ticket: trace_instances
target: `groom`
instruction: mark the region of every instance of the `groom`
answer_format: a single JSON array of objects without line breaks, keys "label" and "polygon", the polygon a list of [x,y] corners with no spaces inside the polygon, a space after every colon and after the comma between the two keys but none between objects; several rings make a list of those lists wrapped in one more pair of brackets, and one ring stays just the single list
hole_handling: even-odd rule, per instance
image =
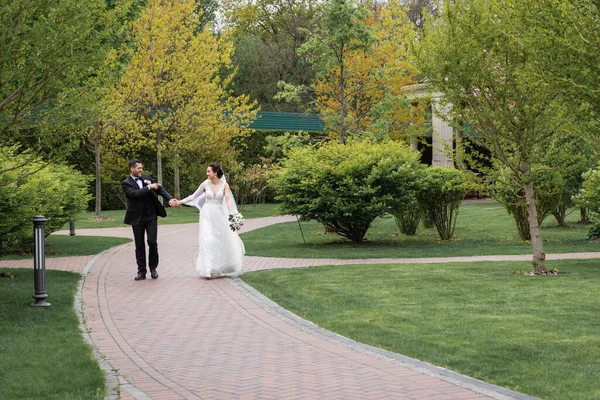
[{"label": "groom", "polygon": [[152,279],[158,279],[158,274],[156,270],[159,260],[157,241],[157,216],[166,217],[166,212],[156,195],[161,195],[164,199],[169,200],[169,206],[177,206],[177,201],[159,184],[154,182],[150,175],[142,174],[143,168],[140,159],[131,159],[129,163],[130,176],[121,183],[122,188],[127,198],[128,203],[124,223],[132,225],[135,244],[135,252],[138,269],[137,277],[133,278],[137,281],[146,279],[146,251],[144,239],[146,233],[149,250],[148,265]]}]

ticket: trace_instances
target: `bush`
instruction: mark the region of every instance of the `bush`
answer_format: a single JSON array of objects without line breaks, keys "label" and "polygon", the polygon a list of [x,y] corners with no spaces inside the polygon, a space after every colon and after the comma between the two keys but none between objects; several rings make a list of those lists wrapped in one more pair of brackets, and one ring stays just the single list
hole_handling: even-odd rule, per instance
[{"label": "bush", "polygon": [[589,239],[597,240],[600,236],[600,166],[595,169],[588,171],[582,175],[583,179],[583,183],[579,193],[574,198],[575,203],[580,207],[587,210],[587,214],[592,224],[589,231],[588,238]]},{"label": "bush", "polygon": [[432,219],[440,237],[443,240],[448,240],[452,238],[455,227],[458,210],[463,200],[468,186],[465,178],[461,172],[453,168],[441,167],[431,167],[426,170],[425,178],[422,189],[417,193],[416,198],[419,204],[428,217]]},{"label": "bush", "polygon": [[417,201],[414,198],[413,201],[404,205],[399,209],[392,212],[395,218],[396,223],[401,233],[408,235],[415,235],[419,224],[424,214]]},{"label": "bush", "polygon": [[232,171],[231,185],[231,189],[235,195],[238,205],[259,204],[263,204],[269,198],[268,185],[268,179],[270,171],[270,166],[266,163],[255,164],[245,168],[238,164]]},{"label": "bush", "polygon": [[281,212],[300,216],[303,220],[315,220],[330,228],[338,234],[356,243],[362,242],[371,223],[376,218],[411,201],[415,191],[419,188],[422,166],[419,162],[420,154],[407,146],[396,142],[384,142],[376,144],[365,142],[342,145],[334,143],[328,143],[317,149],[310,147],[298,148],[290,151],[287,158],[269,181],[276,193],[276,199],[281,202]]},{"label": "bush", "polygon": [[[514,173],[506,168],[500,170],[497,175],[493,187],[493,194],[496,199],[506,207],[507,211],[514,217],[520,240],[531,240],[530,229],[524,191],[521,184],[519,184]],[[559,173],[546,166],[535,166],[532,170],[533,185],[535,197],[538,224],[542,223],[544,219],[556,210],[561,201],[561,187],[563,182]]]},{"label": "bush", "polygon": [[45,164],[41,161],[26,153],[18,155],[16,147],[0,147],[0,213],[2,217],[0,221],[0,254],[18,251],[30,251],[33,243],[33,231],[32,218],[36,215],[42,215],[46,217],[45,231],[47,235],[60,229],[67,222],[75,217],[79,213],[85,211],[91,195],[87,193],[89,179],[79,172],[70,167],[63,165]]}]

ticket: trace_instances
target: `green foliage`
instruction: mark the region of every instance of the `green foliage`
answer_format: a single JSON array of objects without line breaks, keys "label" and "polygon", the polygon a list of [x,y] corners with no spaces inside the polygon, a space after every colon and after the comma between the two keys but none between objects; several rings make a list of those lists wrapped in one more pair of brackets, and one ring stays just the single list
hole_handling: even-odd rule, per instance
[{"label": "green foliage", "polygon": [[288,151],[294,148],[307,145],[312,143],[311,135],[305,132],[294,133],[286,132],[281,135],[271,135],[266,138],[266,143],[264,147],[264,152],[273,162],[277,162],[284,158]]},{"label": "green foliage", "polygon": [[53,118],[51,125],[56,124],[56,111],[72,101],[83,90],[83,83],[93,74],[94,68],[100,64],[107,50],[105,31],[102,27],[106,14],[106,0],[23,0],[21,1],[3,1],[0,5],[0,74],[0,135],[8,134],[10,128],[22,129],[48,122],[47,117]]},{"label": "green foliage", "polygon": [[[583,181],[582,174],[594,167],[598,159],[594,151],[595,143],[592,143],[588,140],[583,140],[580,135],[567,132],[557,137],[547,146],[543,149],[545,164],[551,166],[553,170],[561,176],[562,180],[562,184],[560,187],[560,201],[556,209],[551,212],[561,226],[565,226],[566,211],[574,206],[573,197],[578,193],[582,186]],[[573,131],[578,128],[572,126]]]},{"label": "green foliage", "polygon": [[420,222],[423,217],[423,212],[416,199],[412,199],[414,200],[404,205],[397,210],[392,213],[395,217],[396,223],[401,233],[408,235],[415,235]]},{"label": "green foliage", "polygon": [[32,219],[34,215],[42,215],[46,217],[45,233],[49,234],[59,229],[68,221],[72,219],[79,213],[85,211],[87,203],[91,196],[87,193],[88,178],[79,172],[65,165],[47,164],[26,154],[18,154],[16,147],[0,147],[0,171],[4,171],[0,177],[0,213],[3,217],[0,221],[0,253],[27,249],[33,242],[33,236]]},{"label": "green foliage", "polygon": [[228,179],[231,183],[231,189],[235,195],[236,201],[238,205],[259,204],[265,203],[269,195],[268,186],[268,180],[270,169],[269,164],[264,163],[247,166],[238,166],[236,169],[230,170],[231,174]]},{"label": "green foliage", "polygon": [[310,147],[302,147],[290,151],[281,168],[276,170],[273,178],[269,182],[277,194],[276,198],[281,202],[281,212],[298,215],[305,220],[315,220],[330,228],[340,235],[356,243],[361,242],[374,219],[393,209],[399,208],[401,204],[410,202],[419,185],[422,170],[417,152],[400,143],[386,142],[375,144],[362,142],[343,145],[328,143],[317,149]]},{"label": "green foliage", "polygon": [[462,172],[453,168],[441,167],[431,167],[426,170],[425,178],[422,187],[416,195],[417,200],[421,207],[433,220],[441,240],[447,240],[451,239],[453,235],[459,208],[465,195],[467,188],[467,182]]},{"label": "green foliage", "polygon": [[135,44],[129,68],[122,76],[115,90],[107,100],[107,105],[115,110],[110,117],[110,130],[105,144],[117,153],[138,152],[147,147],[156,153],[156,181],[163,183],[163,155],[172,159],[174,165],[180,160],[193,160],[196,165],[209,153],[231,153],[230,141],[233,137],[247,133],[245,128],[256,115],[255,104],[250,102],[246,95],[232,96],[228,89],[235,72],[230,60],[234,50],[228,36],[214,34],[206,27],[198,32],[199,20],[196,4],[183,0],[169,1],[150,0],[139,18],[132,27]]},{"label": "green foliage", "polygon": [[589,237],[591,239],[597,239],[600,235],[600,166],[583,174],[583,182],[581,190],[574,198],[574,200],[579,207],[587,209],[591,221],[594,225],[590,228]]},{"label": "green foliage", "polygon": [[532,59],[537,67],[533,71],[537,79],[551,86],[556,93],[566,94],[569,98],[571,109],[575,105],[583,103],[591,105],[593,110],[586,118],[596,120],[596,135],[600,126],[600,93],[598,89],[600,82],[600,70],[597,65],[600,54],[600,34],[597,28],[600,15],[600,3],[595,0],[561,0],[549,1],[523,0],[515,2],[514,7],[520,10],[526,16],[525,23],[536,28],[522,31],[518,36],[521,45],[533,49]]},{"label": "green foliage", "polygon": [[225,28],[230,33],[235,44],[235,52],[232,59],[239,71],[231,82],[235,94],[248,94],[252,100],[257,100],[263,111],[277,111],[300,112],[306,111],[306,101],[300,104],[273,101],[278,90],[277,83],[282,80],[298,85],[311,81],[314,75],[312,68],[306,61],[305,57],[298,55],[297,50],[306,40],[307,32],[314,29],[314,20],[317,8],[311,0],[225,0],[221,2],[226,23]]},{"label": "green foliage", "polygon": [[[525,240],[531,239],[527,208],[523,187],[518,182],[513,172],[505,168],[499,170],[494,182],[491,186],[493,195],[500,203],[502,203],[515,220],[520,239]],[[537,220],[540,225],[546,217],[556,210],[561,200],[561,189],[563,186],[563,180],[559,173],[550,167],[542,166],[534,166],[532,170],[533,185],[535,190],[535,200],[537,212]]]},{"label": "green foliage", "polygon": [[317,76],[323,76],[331,68],[337,68],[343,65],[350,51],[359,50],[367,51],[374,38],[372,29],[364,23],[369,13],[367,8],[350,0],[333,0],[323,3],[321,19],[315,33],[310,35],[306,43],[299,50],[301,54],[306,54],[317,69]]}]

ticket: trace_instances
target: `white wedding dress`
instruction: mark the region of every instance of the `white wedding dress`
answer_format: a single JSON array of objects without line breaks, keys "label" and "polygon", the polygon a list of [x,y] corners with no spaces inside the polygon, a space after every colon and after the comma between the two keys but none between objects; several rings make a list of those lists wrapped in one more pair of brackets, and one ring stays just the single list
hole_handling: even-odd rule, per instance
[{"label": "white wedding dress", "polygon": [[223,205],[226,201],[224,191],[225,184],[221,182],[214,193],[209,184],[189,198],[194,199],[204,191],[204,203],[201,207],[199,229],[199,250],[196,265],[196,270],[201,277],[208,278],[237,275],[242,271],[242,265],[245,248],[237,232],[232,231],[229,225],[227,207]]}]

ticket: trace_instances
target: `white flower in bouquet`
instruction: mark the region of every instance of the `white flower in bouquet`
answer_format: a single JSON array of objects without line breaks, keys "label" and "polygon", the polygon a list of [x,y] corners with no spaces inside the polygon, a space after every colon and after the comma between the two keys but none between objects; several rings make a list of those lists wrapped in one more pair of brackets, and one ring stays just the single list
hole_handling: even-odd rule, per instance
[{"label": "white flower in bouquet", "polygon": [[229,223],[230,227],[234,232],[240,229],[244,224],[244,217],[239,213],[235,213],[237,214],[231,215],[229,217]]}]

